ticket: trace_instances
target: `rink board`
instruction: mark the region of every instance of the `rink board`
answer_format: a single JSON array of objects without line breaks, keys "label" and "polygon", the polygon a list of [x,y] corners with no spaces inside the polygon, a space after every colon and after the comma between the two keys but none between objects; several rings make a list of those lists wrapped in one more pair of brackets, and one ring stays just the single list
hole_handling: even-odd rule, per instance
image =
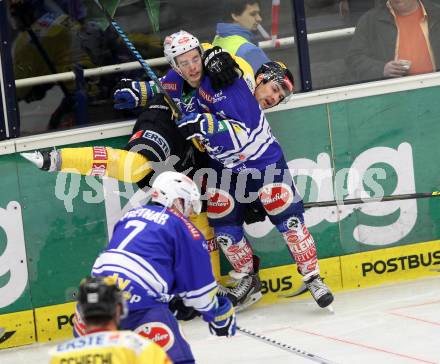
[{"label": "rink board", "polygon": [[[337,301],[337,293],[343,290],[350,290],[390,283],[416,279],[428,276],[435,276],[440,273],[430,270],[440,268],[440,240],[429,242],[401,246],[375,251],[325,259],[320,260],[320,269],[322,277],[335,294]],[[0,315],[0,327],[5,329],[3,335],[0,334],[0,349],[40,342],[40,343],[72,337],[72,322],[75,306],[74,302],[44,307],[29,311]],[[301,285],[301,277],[297,271],[296,264],[277,267],[260,270],[263,297],[257,305],[275,304],[285,300],[311,299],[310,295],[306,293],[294,298],[283,298],[279,295],[289,294],[296,291]],[[220,281],[224,284],[229,280],[228,276],[222,276]]]},{"label": "rink board", "polygon": [[440,269],[440,240],[437,241],[401,246],[363,253],[356,254],[340,257],[342,274],[342,281],[344,289],[349,289],[364,288],[370,286],[393,282],[408,280],[434,275],[440,275],[435,270]]},{"label": "rink board", "polygon": [[28,310],[19,312],[2,315],[0,315],[0,349],[2,349],[36,343],[34,314],[33,310]]}]

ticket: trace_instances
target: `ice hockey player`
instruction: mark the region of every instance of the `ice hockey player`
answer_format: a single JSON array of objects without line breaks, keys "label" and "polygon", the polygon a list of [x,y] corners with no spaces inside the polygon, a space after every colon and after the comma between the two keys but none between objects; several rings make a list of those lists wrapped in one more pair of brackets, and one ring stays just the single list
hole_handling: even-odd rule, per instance
[{"label": "ice hockey player", "polygon": [[[153,173],[151,162],[161,162],[172,156],[179,156],[177,164],[167,166],[181,172],[191,169],[194,171],[206,165],[206,154],[198,151],[191,142],[182,143],[183,138],[173,122],[171,109],[162,96],[157,94],[158,90],[152,82],[122,80],[114,94],[115,108],[126,108],[143,107],[144,112],[140,115],[134,127],[132,136],[124,150],[101,146],[77,148],[64,148],[49,152],[21,153],[25,157],[42,169],[51,172],[65,172],[96,176],[109,176],[125,182],[137,183],[140,188],[148,186]],[[253,77],[251,68],[238,58],[239,68],[236,62],[230,58],[229,54],[215,47],[204,52],[202,61],[202,48],[197,38],[183,30],[166,37],[164,44],[164,53],[172,68],[161,80],[162,86],[180,106],[184,113],[195,111],[195,91],[205,73],[217,88],[225,87],[236,79],[238,69],[243,69],[243,76],[248,84]],[[203,212],[193,221],[209,241],[214,236],[206,217],[207,213]],[[250,223],[258,219],[259,211],[248,206],[246,222]]]},{"label": "ice hockey player", "polygon": [[[22,153],[22,156],[36,164],[39,168],[51,172],[64,172],[95,176],[109,176],[124,182],[135,183],[141,188],[149,186],[154,171],[153,167],[165,168],[179,172],[190,171],[189,175],[206,164],[207,157],[190,142],[185,142],[172,120],[171,108],[165,101],[163,95],[158,95],[154,83],[122,80],[115,93],[115,107],[119,108],[143,106],[143,112],[139,117],[133,129],[132,135],[124,150],[102,146],[75,148],[64,148],[50,151],[37,151],[33,153]],[[197,38],[187,32],[181,31],[166,38],[164,45],[164,52],[172,68],[162,80],[162,85],[180,106],[184,112],[194,111],[193,106],[195,89],[205,73],[217,87],[227,86],[237,77],[237,65],[227,52],[223,52],[219,47],[208,50],[204,53]],[[208,224],[205,211],[198,216],[194,222],[209,241],[214,234]],[[206,57],[202,64],[202,55]],[[185,64],[190,61],[189,67]],[[168,163],[163,163],[169,158]]]},{"label": "ice hockey player", "polygon": [[[217,241],[234,269],[231,275],[239,281],[234,291],[227,292],[227,296],[238,302],[248,300],[259,291],[261,284],[258,277],[258,259],[254,259],[252,247],[244,235],[243,226],[245,205],[253,200],[260,202],[270,220],[282,235],[301,275],[306,286],[320,307],[326,307],[334,300],[333,295],[320,276],[315,243],[304,222],[304,211],[302,199],[297,192],[280,146],[272,132],[263,110],[273,107],[290,95],[295,87],[292,74],[283,64],[276,62],[269,62],[262,65],[255,76],[255,83],[252,93],[243,79],[236,80],[234,84],[219,91],[213,89],[208,78],[203,79],[197,93],[197,99],[201,107],[201,113],[190,114],[178,122],[179,128],[187,139],[198,138],[213,161],[211,165],[217,172],[217,180],[215,185],[207,185],[211,188],[208,210],[209,223],[214,229]],[[226,174],[230,179],[230,183],[222,183],[222,176],[227,181]],[[250,197],[244,202],[245,195]]]},{"label": "ice hockey player", "polygon": [[200,193],[194,182],[184,175],[176,172],[166,171],[159,175],[153,182],[151,192],[151,204],[127,212],[115,226],[112,238],[104,251],[96,260],[92,269],[92,276],[109,276],[116,280],[119,287],[126,293],[129,312],[127,317],[121,321],[121,328],[132,330],[141,335],[149,336],[164,348],[174,363],[195,363],[190,347],[182,335],[176,319],[168,308],[168,303],[175,295],[181,298],[185,306],[193,308],[199,312],[204,320],[208,322],[210,332],[218,336],[233,336],[236,330],[236,321],[234,309],[228,297],[216,297],[218,286],[213,274],[205,239],[201,233],[187,218],[192,213],[200,213],[201,208]]},{"label": "ice hockey player", "polygon": [[81,281],[78,294],[78,309],[83,320],[84,336],[59,344],[50,351],[50,364],[77,363],[99,363],[126,364],[140,364],[144,363],[159,364],[171,364],[169,357],[159,345],[131,331],[118,331],[120,321],[127,313],[127,307],[122,292],[118,289],[114,280],[109,277],[88,277]]}]

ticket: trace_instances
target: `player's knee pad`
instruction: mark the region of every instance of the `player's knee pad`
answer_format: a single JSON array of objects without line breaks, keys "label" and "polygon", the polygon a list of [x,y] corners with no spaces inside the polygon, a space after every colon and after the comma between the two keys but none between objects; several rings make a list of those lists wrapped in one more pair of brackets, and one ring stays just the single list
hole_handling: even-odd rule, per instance
[{"label": "player's knee pad", "polygon": [[215,227],[215,233],[218,245],[220,246],[224,254],[233,267],[236,272],[245,273],[249,273],[253,272],[253,252],[252,247],[244,235],[243,226],[221,226],[219,227]]}]

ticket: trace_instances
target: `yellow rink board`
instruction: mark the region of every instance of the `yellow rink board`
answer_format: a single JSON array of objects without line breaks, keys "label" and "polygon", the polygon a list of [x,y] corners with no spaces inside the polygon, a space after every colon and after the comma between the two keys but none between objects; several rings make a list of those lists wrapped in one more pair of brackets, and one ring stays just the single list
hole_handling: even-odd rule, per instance
[{"label": "yellow rink board", "polygon": [[73,337],[72,330],[72,321],[76,306],[75,301],[63,304],[44,307],[35,309],[35,322],[38,342],[45,342]]},{"label": "yellow rink board", "polygon": [[36,342],[34,318],[33,310],[28,310],[19,312],[0,315],[0,349],[4,349],[29,344]]},{"label": "yellow rink board", "polygon": [[343,289],[347,289],[364,288],[370,286],[393,282],[409,280],[439,274],[431,269],[440,269],[440,240],[401,246],[350,255],[340,257],[341,264]]}]

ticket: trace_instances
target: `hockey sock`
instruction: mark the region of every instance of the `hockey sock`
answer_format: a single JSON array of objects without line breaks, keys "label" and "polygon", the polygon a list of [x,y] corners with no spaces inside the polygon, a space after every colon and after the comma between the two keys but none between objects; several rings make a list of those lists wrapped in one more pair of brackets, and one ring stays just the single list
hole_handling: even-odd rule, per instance
[{"label": "hockey sock", "polygon": [[310,233],[305,225],[296,217],[288,218],[287,224],[289,228],[287,231],[281,232],[286,242],[288,248],[297,265],[298,270],[300,274],[304,275],[319,268],[317,258],[316,246],[313,237]]},{"label": "hockey sock", "polygon": [[236,272],[243,273],[253,273],[253,251],[251,245],[244,236],[243,233],[242,227],[221,226],[223,227],[215,227],[216,239],[224,254],[233,267]]},{"label": "hockey sock", "polygon": [[152,169],[145,157],[140,154],[119,149],[115,149],[108,147],[96,147],[70,148],[64,148],[60,150],[61,158],[61,172],[78,173],[82,175],[101,176],[105,176],[112,177],[124,182],[136,183],[150,173]]}]

